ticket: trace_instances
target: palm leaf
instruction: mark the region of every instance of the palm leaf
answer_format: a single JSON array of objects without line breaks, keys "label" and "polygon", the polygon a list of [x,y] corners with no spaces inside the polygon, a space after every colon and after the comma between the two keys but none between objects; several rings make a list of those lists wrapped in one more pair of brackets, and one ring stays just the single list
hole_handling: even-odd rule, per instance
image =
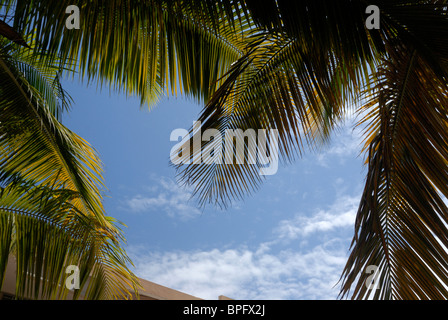
[{"label": "palm leaf", "polygon": [[[289,162],[302,153],[306,147],[319,148],[327,141],[330,133],[344,117],[350,105],[357,104],[360,89],[368,83],[369,72],[375,67],[374,55],[379,54],[374,46],[364,49],[364,54],[350,54],[334,43],[305,42],[303,38],[294,38],[282,33],[268,33],[258,29],[250,29],[245,35],[249,42],[244,55],[234,63],[225,76],[225,80],[208,102],[199,119],[202,125],[201,132],[210,129],[218,130],[224,138],[226,130],[278,130],[280,160]],[[264,179],[258,174],[263,166],[261,162],[254,164],[243,163],[238,165],[226,164],[199,165],[192,160],[208,149],[219,148],[224,149],[223,141],[203,142],[200,149],[196,150],[182,162],[190,164],[177,166],[180,181],[193,186],[201,204],[210,203],[226,206],[234,199],[240,199],[257,189]],[[364,30],[360,33],[356,28],[359,37],[369,39],[369,34]],[[193,137],[186,143],[193,146],[193,140],[201,137]]]},{"label": "palm leaf", "polygon": [[[116,254],[120,249],[110,242],[108,233],[102,233],[95,220],[90,216],[86,216],[72,205],[71,199],[80,196],[70,190],[56,190],[45,187],[38,187],[26,182],[19,185],[12,185],[1,190],[0,207],[0,229],[2,236],[2,254],[0,260],[0,280],[4,279],[4,273],[9,259],[16,259],[16,294],[18,298],[63,299],[67,297],[68,289],[65,285],[66,273],[66,268],[71,265],[75,265],[79,268],[80,278],[80,288],[74,292],[74,298],[79,298],[81,291],[86,299],[123,298],[130,294],[125,285],[132,286],[132,282],[128,277],[129,271],[124,266],[130,261],[125,261],[122,256]],[[114,280],[115,284],[107,283]]]},{"label": "palm leaf", "polygon": [[2,36],[20,45],[30,48],[30,47],[22,37],[21,35],[14,30],[14,28],[10,27],[7,23],[2,20],[0,20],[0,36]]},{"label": "palm leaf", "polygon": [[[448,280],[448,254],[446,249],[448,244],[448,208],[442,197],[448,194],[448,179],[447,162],[448,156],[446,111],[448,92],[446,82],[439,78],[415,48],[409,48],[392,43],[388,49],[390,55],[383,63],[376,76],[377,86],[371,95],[376,104],[369,104],[364,122],[369,123],[366,142],[368,150],[368,171],[365,188],[357,216],[351,254],[343,274],[344,280],[341,295],[349,295],[349,289],[359,276],[351,297],[357,298],[372,297],[386,299],[446,299],[448,295],[446,284]],[[370,265],[379,266],[380,289],[372,291],[365,285],[368,275],[364,269]]]},{"label": "palm leaf", "polygon": [[[257,42],[254,47],[234,64],[222,86],[217,90],[202,114],[202,130],[213,128],[223,132],[225,128],[279,128],[282,155],[289,160],[290,151],[301,146],[295,138],[298,133],[304,135],[311,146],[315,144],[315,132],[324,137],[332,129],[351,103],[362,101],[363,95],[356,99],[359,88],[366,86],[368,102],[360,111],[373,110],[366,119],[369,128],[366,146],[369,168],[364,194],[360,204],[351,254],[343,274],[342,297],[346,296],[356,282],[352,298],[438,299],[447,297],[447,208],[441,197],[447,197],[446,162],[446,115],[447,45],[443,40],[448,30],[445,1],[417,1],[376,2],[382,11],[381,32],[364,30],[363,2],[347,1],[344,5],[327,2],[296,2],[291,5],[279,0],[277,9],[281,11],[282,20],[270,20],[268,11],[252,9],[254,15],[261,14],[260,19],[254,18],[258,24],[279,33],[282,41]],[[240,197],[252,187],[259,185],[261,179],[257,175],[258,167],[237,164],[222,166],[193,163],[194,158],[218,142],[204,142],[189,158],[190,164],[179,167],[181,180],[193,185],[202,202],[223,203]],[[379,267],[380,289],[372,292],[365,282],[371,276],[364,270],[371,265]],[[349,12],[351,17],[332,15],[340,10]],[[289,55],[281,53],[288,47],[294,48]],[[194,135],[187,143],[193,145]],[[344,46],[346,38],[351,42]]]},{"label": "palm leaf", "polygon": [[102,208],[97,185],[100,181],[98,175],[101,169],[99,161],[93,150],[88,146],[86,142],[63,127],[45,105],[46,101],[41,98],[35,90],[12,64],[9,56],[3,54],[0,61],[0,72],[2,76],[0,81],[1,93],[1,126],[2,137],[0,146],[3,152],[0,160],[2,177],[3,181],[19,173],[25,178],[66,187],[78,191],[83,194],[85,201],[84,205],[101,219]]},{"label": "palm leaf", "polygon": [[5,0],[0,3],[7,7],[14,3],[14,28],[25,34],[33,33],[38,44],[36,48],[37,52],[47,52],[52,59],[61,57],[61,65],[71,64],[75,60],[83,78],[89,81],[97,80],[99,85],[108,84],[112,89],[141,97],[142,103],[153,103],[164,93],[176,93],[180,91],[199,99],[207,100],[219,84],[219,80],[231,63],[236,60],[244,45],[239,33],[248,27],[249,21],[236,19],[240,14],[241,8],[225,3],[221,3],[193,1],[104,1],[100,0],[78,3],[80,11],[80,30],[68,30],[65,25],[67,7],[77,3],[72,1],[35,1]]},{"label": "palm leaf", "polygon": [[[137,280],[126,265],[130,262],[120,247],[123,237],[112,219],[105,215],[99,188],[102,184],[101,165],[97,155],[87,142],[66,128],[57,120],[58,110],[69,104],[58,80],[58,69],[50,65],[35,63],[40,60],[32,58],[33,64],[28,64],[29,56],[3,44],[0,57],[0,148],[2,152],[0,158],[0,181],[3,186],[12,190],[12,199],[16,199],[21,195],[15,191],[25,183],[36,188],[47,188],[55,193],[64,191],[77,195],[67,198],[65,206],[70,206],[72,214],[68,215],[55,209],[51,210],[33,203],[31,198],[23,198],[3,208],[2,226],[6,239],[1,244],[2,259],[6,259],[6,255],[11,249],[11,237],[15,237],[14,251],[18,262],[17,295],[37,297],[39,288],[43,286],[42,294],[47,297],[59,296],[54,287],[61,272],[61,261],[78,257],[78,262],[82,267],[84,283],[92,275],[85,295],[90,298],[114,298],[130,296],[129,291],[124,285],[137,288]],[[62,229],[67,225],[79,223],[80,218],[88,220],[88,227],[74,248],[68,247],[70,236],[76,236],[76,231]],[[36,278],[43,272],[39,266],[43,266],[55,273],[48,281],[48,288]],[[10,203],[11,192],[5,192],[0,201]],[[7,260],[3,260],[0,266],[0,278],[2,278]],[[51,252],[41,246],[48,242],[54,246]],[[28,272],[37,276],[31,280],[25,277]],[[41,204],[43,198],[29,191]],[[57,263],[51,259],[60,259]]]},{"label": "palm leaf", "polygon": [[[365,267],[370,264],[378,265],[382,287],[371,295],[376,298],[446,298],[446,221],[446,208],[441,196],[447,196],[445,135],[447,62],[447,0],[396,1],[378,0],[369,2],[358,0],[328,1],[294,1],[273,0],[232,2],[160,1],[93,1],[80,5],[82,29],[69,31],[64,28],[68,1],[10,1],[0,2],[8,6],[16,3],[14,25],[20,31],[35,32],[40,49],[47,50],[52,58],[61,53],[62,65],[75,60],[87,79],[112,84],[112,88],[141,96],[143,102],[153,101],[165,91],[181,91],[207,101],[201,117],[202,130],[215,129],[223,134],[228,129],[277,129],[280,135],[280,152],[283,160],[290,161],[307,146],[318,147],[350,107],[368,97],[368,101],[360,111],[368,113],[366,146],[369,169],[365,191],[360,205],[351,255],[343,275],[342,296],[347,295],[352,285],[357,282],[353,297],[364,298],[370,294],[365,286]],[[180,180],[193,185],[203,204],[209,202],[224,205],[255,190],[262,181],[258,173],[261,164],[203,165],[194,162],[199,153],[211,149],[222,141],[204,141],[187,158],[192,163],[179,168]],[[381,8],[380,30],[367,30],[365,7],[372,4]],[[367,86],[367,96],[359,96],[360,88]],[[193,145],[195,131],[191,130],[193,137],[187,142]]]}]

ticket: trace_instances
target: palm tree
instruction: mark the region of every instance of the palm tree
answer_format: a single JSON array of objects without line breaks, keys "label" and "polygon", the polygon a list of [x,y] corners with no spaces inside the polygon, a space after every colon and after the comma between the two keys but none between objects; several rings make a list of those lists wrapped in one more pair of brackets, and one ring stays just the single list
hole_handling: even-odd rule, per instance
[{"label": "palm tree", "polygon": [[[129,288],[138,289],[137,280],[127,266],[130,262],[120,245],[123,237],[112,218],[105,216],[100,190],[102,183],[100,159],[88,143],[62,125],[58,116],[70,106],[70,98],[61,87],[59,77],[79,70],[83,79],[110,83],[113,88],[141,96],[142,103],[154,104],[164,88],[170,87],[173,92],[186,89],[188,94],[206,100],[211,93],[210,83],[217,82],[231,63],[237,59],[243,43],[242,37],[234,33],[217,33],[217,29],[236,25],[229,21],[223,22],[215,8],[171,5],[158,1],[127,4],[120,1],[103,3],[99,1],[81,6],[81,32],[70,32],[65,28],[66,8],[73,3],[66,1],[0,1],[0,6],[6,14],[13,13],[12,28],[2,21],[0,28],[1,41],[0,80],[0,145],[3,151],[0,161],[0,179],[2,190],[0,201],[0,277],[2,281],[11,252],[15,253],[17,264],[16,294],[20,297],[60,298],[67,295],[67,290],[60,286],[67,265],[76,264],[80,269],[82,289],[75,292],[75,299],[85,290],[85,298],[121,298],[130,296]],[[20,34],[30,35],[30,41],[24,41]]]},{"label": "palm tree", "polygon": [[[360,116],[359,125],[365,126],[365,153],[368,173],[355,224],[355,233],[349,258],[342,275],[341,297],[389,299],[434,299],[447,298],[448,268],[448,208],[443,198],[448,196],[447,147],[447,47],[444,40],[448,32],[447,1],[266,1],[245,1],[246,11],[262,31],[249,35],[253,40],[245,54],[236,61],[226,75],[226,80],[209,100],[201,116],[201,132],[211,128],[219,130],[223,135],[226,129],[278,129],[280,155],[285,162],[290,161],[307,146],[317,149],[327,142],[330,133],[350,111]],[[216,203],[223,206],[256,190],[263,180],[258,173],[262,163],[229,166],[224,164],[200,165],[192,161],[187,165],[178,165],[180,180],[192,186],[203,203]],[[376,5],[380,10],[380,29],[370,29],[366,27],[367,5]],[[379,290],[371,290],[367,282],[370,278],[369,265],[378,267]],[[219,146],[224,142],[212,140],[191,155],[190,161],[199,153]]]},{"label": "palm tree", "polygon": [[[445,40],[448,34],[447,1],[432,0],[422,1],[361,1],[349,0],[335,1],[315,0],[290,1],[274,0],[258,1],[246,0],[245,11],[262,31],[257,33],[245,54],[236,61],[226,75],[226,81],[209,100],[200,118],[203,131],[213,127],[223,133],[227,129],[278,129],[280,155],[284,161],[290,161],[307,146],[317,148],[327,141],[330,134],[349,112],[355,112],[365,131],[364,152],[368,169],[365,186],[358,210],[350,255],[341,277],[341,297],[388,299],[448,299],[448,208],[444,198],[448,197],[448,124],[447,120],[448,94],[448,47]],[[256,190],[263,180],[258,174],[261,164],[233,165],[200,165],[192,163],[178,166],[180,180],[193,186],[201,201],[225,205]],[[375,4],[380,11],[380,29],[368,29],[366,7]],[[380,285],[378,290],[371,290],[369,266],[376,266]],[[203,143],[190,160],[199,152],[219,146],[220,140]]]},{"label": "palm tree", "polygon": [[[181,91],[206,103],[200,118],[202,131],[212,128],[223,132],[227,129],[277,129],[279,134],[279,150],[282,161],[292,161],[303,152],[305,147],[318,148],[328,141],[329,135],[349,112],[359,113],[359,124],[366,127],[364,152],[368,169],[365,187],[357,215],[350,257],[341,277],[341,297],[394,299],[447,298],[448,268],[448,209],[443,198],[448,196],[446,97],[448,47],[445,40],[448,32],[447,0],[378,0],[302,1],[261,0],[199,2],[195,1],[91,1],[80,5],[80,30],[64,29],[68,1],[0,1],[4,5],[14,5],[14,28],[25,34],[33,34],[37,40],[36,50],[45,51],[51,59],[58,57],[63,65],[75,60],[83,78],[111,84],[115,89],[141,97],[143,103],[155,101],[160,94]],[[178,166],[180,181],[193,186],[201,203],[225,206],[255,191],[264,180],[258,173],[262,164],[206,165],[192,163]],[[370,291],[366,285],[369,274],[363,271],[372,264],[379,268],[380,290]],[[366,7],[376,5],[380,10],[380,29],[368,29]],[[196,153],[218,146],[222,141],[205,142]]]},{"label": "palm tree", "polygon": [[16,296],[20,298],[64,298],[68,293],[68,288],[61,285],[67,277],[66,266],[73,265],[78,266],[80,287],[74,294],[74,298],[78,298],[83,290],[84,298],[91,299],[123,298],[130,295],[130,288],[137,292],[138,284],[137,279],[129,269],[129,259],[121,247],[123,237],[115,221],[105,215],[100,191],[102,184],[102,167],[96,152],[88,143],[60,123],[61,113],[71,106],[71,97],[62,89],[59,79],[60,70],[41,55],[32,54],[32,41],[28,43],[2,20],[0,34],[6,37],[0,37],[0,230],[0,289],[4,279],[6,267],[10,258],[14,257],[17,263],[16,276]]}]

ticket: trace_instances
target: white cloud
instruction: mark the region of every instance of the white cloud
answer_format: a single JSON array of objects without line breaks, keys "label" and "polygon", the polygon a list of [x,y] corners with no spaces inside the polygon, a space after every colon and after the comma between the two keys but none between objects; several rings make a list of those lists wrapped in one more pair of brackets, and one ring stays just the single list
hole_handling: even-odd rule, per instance
[{"label": "white cloud", "polygon": [[206,251],[151,253],[134,252],[133,260],[136,267],[136,274],[145,279],[206,299],[216,299],[222,294],[237,299],[261,300],[268,299],[336,299],[338,292],[336,285],[346,259],[344,249],[328,250],[323,246],[318,246],[307,252],[296,252],[289,250],[284,250],[275,254],[264,251],[255,251],[245,248],[222,250],[215,249]]},{"label": "white cloud", "polygon": [[355,128],[346,127],[338,133],[334,133],[328,148],[324,150],[316,155],[317,161],[318,164],[324,167],[330,167],[329,163],[333,163],[336,158],[342,164],[348,157],[352,158],[358,156],[362,149],[362,133],[360,129]]},{"label": "white cloud", "polygon": [[151,212],[156,211],[165,213],[171,217],[178,217],[182,219],[190,219],[200,215],[201,211],[193,204],[190,203],[191,196],[191,192],[179,186],[172,180],[164,177],[156,179],[156,178],[151,179],[156,183],[146,190],[147,194],[138,194],[130,199],[126,200],[126,204],[129,210],[136,212]]},{"label": "white cloud", "polygon": [[[159,252],[146,252],[140,248],[130,248],[129,252],[136,267],[136,274],[145,279],[206,299],[217,299],[219,295],[225,295],[235,299],[261,300],[266,299],[336,299],[339,292],[338,281],[347,259],[350,237],[332,233],[330,231],[353,226],[358,199],[354,197],[342,196],[326,211],[321,210],[311,217],[296,216],[290,220],[283,220],[272,230],[276,240],[261,243],[252,248],[241,246],[228,249],[223,249]],[[330,236],[316,244],[304,247],[292,242],[296,238],[308,236],[312,233],[319,233]]]},{"label": "white cloud", "polygon": [[297,214],[291,219],[280,221],[278,226],[274,231],[280,238],[295,239],[301,236],[307,236],[315,232],[325,232],[354,225],[357,210],[359,202],[359,197],[342,196],[327,210],[320,210],[315,214],[311,216],[306,216],[302,214]]}]

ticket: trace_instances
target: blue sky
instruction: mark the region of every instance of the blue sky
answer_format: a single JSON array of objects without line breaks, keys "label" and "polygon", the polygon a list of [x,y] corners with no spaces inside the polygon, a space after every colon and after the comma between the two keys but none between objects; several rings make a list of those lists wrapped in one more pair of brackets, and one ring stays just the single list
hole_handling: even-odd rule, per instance
[{"label": "blue sky", "polygon": [[269,177],[257,192],[224,211],[216,208],[198,209],[189,189],[180,188],[175,182],[175,171],[169,164],[170,149],[177,143],[170,141],[170,133],[177,128],[189,129],[203,106],[180,97],[163,99],[150,111],[140,108],[138,99],[128,98],[122,94],[110,93],[108,89],[98,90],[95,85],[89,87],[76,81],[67,80],[62,84],[75,100],[72,110],[63,117],[64,124],[91,143],[101,156],[107,190],[104,194],[106,213],[125,223],[126,250],[134,263],[136,274],[145,279],[206,299],[217,299],[220,294],[236,299],[336,299],[338,292],[337,282],[344,267],[353,233],[354,220],[362,189],[366,170],[360,155],[361,134],[349,124],[333,135],[331,144],[319,153],[306,153],[304,157],[288,165],[280,165],[276,174]]}]

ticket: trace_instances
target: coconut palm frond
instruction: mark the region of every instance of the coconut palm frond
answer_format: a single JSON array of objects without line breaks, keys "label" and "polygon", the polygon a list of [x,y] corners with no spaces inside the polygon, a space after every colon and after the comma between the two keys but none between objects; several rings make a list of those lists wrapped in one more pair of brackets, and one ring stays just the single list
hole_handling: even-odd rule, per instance
[{"label": "coconut palm frond", "polygon": [[[81,77],[89,81],[97,80],[100,85],[107,84],[116,91],[140,97],[142,102],[152,104],[163,94],[181,92],[206,102],[219,84],[219,80],[228,68],[238,57],[244,45],[240,32],[248,28],[250,22],[246,19],[238,19],[242,9],[232,4],[195,1],[95,1],[91,2],[55,1],[12,1],[2,1],[4,7],[14,2],[14,28],[26,34],[31,33],[35,35],[37,44],[36,48],[37,52],[46,52],[52,59],[60,57],[62,65],[71,64],[76,61]],[[65,11],[72,5],[79,7],[79,29],[68,29],[65,24],[70,15]]]},{"label": "coconut palm frond", "polygon": [[[59,69],[47,64],[30,63],[26,54],[19,58],[20,54],[3,44],[0,57],[0,183],[5,189],[0,200],[4,204],[2,214],[2,236],[6,237],[1,249],[3,260],[0,267],[0,272],[4,272],[7,252],[16,254],[18,264],[17,295],[37,297],[40,286],[44,289],[40,294],[49,297],[61,296],[57,293],[56,279],[63,271],[53,268],[53,259],[60,259],[57,267],[62,268],[61,261],[67,258],[71,262],[78,256],[77,265],[82,265],[81,271],[85,274],[83,279],[91,275],[86,296],[92,298],[122,298],[130,295],[129,288],[138,288],[138,282],[128,268],[129,260],[120,246],[123,236],[113,220],[105,215],[101,197],[102,177],[101,163],[94,149],[84,140],[62,125],[57,119],[60,110],[69,105],[70,101],[62,90],[57,76]],[[35,193],[31,188],[44,188],[52,190],[51,197],[63,192],[72,194],[65,201],[62,208],[53,208],[41,207],[44,197]],[[54,271],[54,278],[48,283],[48,287],[38,280],[25,280],[28,274],[40,274],[40,264]],[[78,241],[76,248],[68,247],[70,237],[77,237],[77,225],[82,220],[88,221],[88,228],[81,231],[85,233]],[[50,252],[40,246],[48,242],[56,245],[59,241],[67,246]],[[73,230],[64,230],[65,225],[73,224]],[[14,234],[14,251],[9,245]],[[24,183],[30,188],[29,192],[22,188]],[[84,253],[80,251],[84,246],[88,252]],[[19,187],[22,193],[16,193]],[[50,241],[47,237],[54,237]]]},{"label": "coconut palm frond", "polygon": [[[291,37],[284,33],[272,33],[259,29],[252,29],[244,35],[249,41],[244,54],[231,67],[225,76],[223,83],[208,102],[199,119],[201,126],[199,133],[209,129],[218,130],[222,138],[228,130],[253,130],[258,134],[259,130],[278,133],[278,156],[280,161],[290,162],[300,155],[306,148],[317,149],[325,145],[332,131],[359,100],[361,89],[368,85],[370,71],[375,68],[376,61],[373,57],[379,53],[374,46],[363,48],[362,55],[356,46],[349,49],[341,47],[336,41],[327,43],[317,41],[307,42],[302,38]],[[214,149],[221,149],[225,153],[225,140],[214,139],[202,143],[201,147],[196,149],[177,166],[180,182],[193,186],[201,204],[212,203],[224,206],[255,191],[264,180],[260,173],[266,160],[247,162],[220,164],[215,163],[199,165],[195,160],[202,154]],[[369,39],[369,33],[365,30],[353,29],[359,38]],[[191,131],[191,138],[186,144],[194,145],[193,140],[202,140],[200,136],[194,136]],[[256,144],[255,140],[245,144]],[[336,5],[327,2],[327,6]],[[327,32],[334,28],[332,24]],[[312,35],[319,39],[318,35]]]},{"label": "coconut palm frond", "polygon": [[[364,121],[369,124],[366,139],[366,149],[368,153],[368,174],[356,221],[355,231],[350,258],[344,271],[344,284],[341,294],[347,295],[352,284],[357,280],[353,293],[353,298],[412,299],[446,299],[448,295],[446,284],[448,280],[448,208],[444,200],[448,193],[448,163],[447,126],[448,86],[418,53],[415,49],[393,44],[388,49],[390,56],[383,62],[376,75],[377,85],[374,91],[369,93],[376,103],[367,105]],[[366,280],[371,275],[365,268],[371,265],[378,267],[378,287],[374,285],[375,291]]]},{"label": "coconut palm frond", "polygon": [[[0,280],[3,280],[6,266],[11,259],[15,259],[16,269],[16,284],[15,293],[18,298],[47,299],[65,299],[72,289],[73,298],[98,299],[129,298],[129,289],[137,279],[128,276],[132,274],[127,267],[128,259],[117,245],[110,241],[110,235],[101,228],[93,217],[84,215],[71,202],[80,195],[70,190],[56,190],[48,187],[36,186],[28,181],[1,189],[0,206],[0,232],[2,239],[0,250]],[[70,266],[76,266],[79,278],[79,287],[73,289],[65,284],[71,272],[66,272]]]}]

